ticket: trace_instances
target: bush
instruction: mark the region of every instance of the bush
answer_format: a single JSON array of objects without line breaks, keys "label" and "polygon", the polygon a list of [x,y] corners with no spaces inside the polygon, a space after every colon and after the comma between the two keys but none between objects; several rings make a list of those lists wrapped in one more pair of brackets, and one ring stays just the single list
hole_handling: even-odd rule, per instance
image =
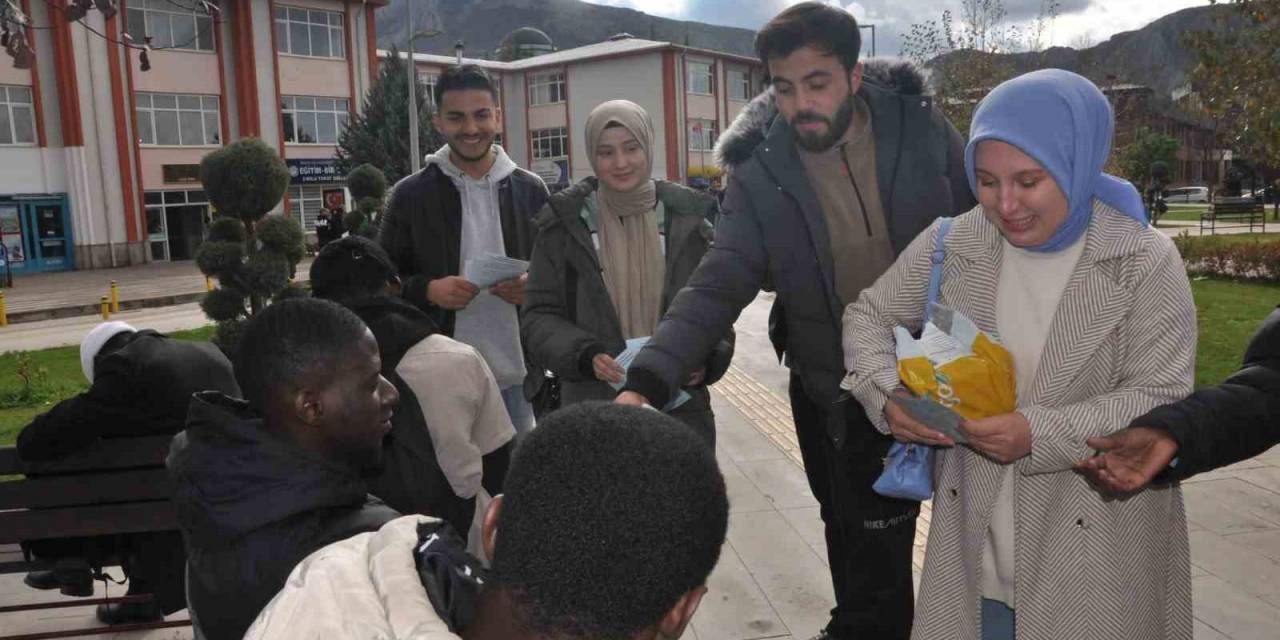
[{"label": "bush", "polygon": [[365,163],[355,168],[348,174],[346,182],[353,198],[358,201],[365,198],[373,198],[381,202],[387,188],[387,181],[383,172],[371,164]]},{"label": "bush", "polygon": [[301,260],[305,252],[305,237],[301,224],[297,218],[281,216],[270,216],[259,224],[257,236],[263,250],[272,252],[285,256],[291,265]]},{"label": "bush", "polygon": [[1236,240],[1221,236],[1194,237],[1184,232],[1173,239],[1181,255],[1189,275],[1215,277],[1254,282],[1280,282],[1280,241],[1252,240],[1248,239]]},{"label": "bush", "polygon": [[237,141],[205,156],[201,163],[201,181],[211,204],[224,215],[234,216],[251,223],[260,219],[279,203],[289,184],[290,176],[287,166],[274,148],[257,138],[249,137]]},{"label": "bush", "polygon": [[195,254],[195,262],[201,272],[207,275],[221,278],[239,268],[244,258],[243,242],[213,240],[211,235],[211,239],[201,244]]},{"label": "bush", "polygon": [[208,232],[208,240],[213,241],[243,243],[246,237],[245,228],[242,221],[232,216],[217,215],[210,224]]},{"label": "bush", "polygon": [[200,303],[200,307],[211,320],[218,322],[234,320],[247,314],[245,303],[246,296],[242,293],[230,288],[222,287],[207,293]]}]

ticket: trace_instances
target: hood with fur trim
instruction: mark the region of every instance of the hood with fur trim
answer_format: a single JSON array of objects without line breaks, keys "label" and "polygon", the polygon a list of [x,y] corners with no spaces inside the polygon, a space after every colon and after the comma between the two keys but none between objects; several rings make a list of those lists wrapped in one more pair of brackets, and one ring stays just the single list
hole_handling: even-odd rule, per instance
[{"label": "hood with fur trim", "polygon": [[[721,136],[715,147],[713,155],[716,165],[724,170],[729,171],[750,159],[756,147],[765,139],[778,111],[774,97],[773,89],[769,88],[750,102],[739,114]],[[924,95],[925,78],[922,72],[910,62],[881,59],[872,59],[864,62],[864,83],[900,95]]]}]

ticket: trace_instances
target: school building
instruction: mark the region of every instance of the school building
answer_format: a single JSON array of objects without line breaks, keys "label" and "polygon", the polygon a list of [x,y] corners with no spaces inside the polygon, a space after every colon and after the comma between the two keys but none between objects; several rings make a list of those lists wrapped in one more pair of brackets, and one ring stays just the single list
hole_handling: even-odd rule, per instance
[{"label": "school building", "polygon": [[[500,87],[499,103],[504,115],[501,139],[505,150],[520,166],[530,169],[555,188],[591,175],[590,162],[583,137],[587,115],[601,102],[623,98],[641,105],[654,120],[656,139],[653,144],[653,176],[681,182],[717,175],[711,153],[719,134],[763,87],[764,69],[756,58],[630,37],[624,34],[609,41],[507,62],[464,58],[462,62],[478,64],[496,78]],[[415,53],[416,70],[431,89],[442,70],[456,63],[455,57]]]},{"label": "school building", "polygon": [[[67,0],[14,0],[28,20],[23,31],[34,52],[29,68],[17,68],[10,56],[0,56],[0,238],[13,273],[100,268],[192,258],[205,233],[212,211],[199,182],[199,162],[205,154],[243,136],[257,136],[278,148],[293,175],[284,213],[299,216],[307,230],[343,178],[333,160],[336,141],[374,81],[382,52],[375,48],[374,11],[387,0],[121,0],[113,16],[92,9],[80,22],[68,19]],[[525,46],[539,55],[509,62],[463,58],[489,69],[499,80],[505,120],[501,141],[517,163],[538,173],[551,184],[564,184],[591,173],[581,134],[587,113],[602,101],[623,97],[639,103],[653,115],[656,128],[654,176],[684,181],[706,175],[716,135],[762,87],[763,68],[752,58],[621,36],[611,41],[559,52],[552,46]],[[428,84],[455,58],[417,53],[415,63]]]}]

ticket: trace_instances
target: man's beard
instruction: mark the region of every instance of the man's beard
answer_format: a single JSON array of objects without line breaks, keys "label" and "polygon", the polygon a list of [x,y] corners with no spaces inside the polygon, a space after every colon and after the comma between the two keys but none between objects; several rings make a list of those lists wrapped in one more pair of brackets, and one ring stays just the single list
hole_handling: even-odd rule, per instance
[{"label": "man's beard", "polygon": [[489,140],[489,144],[485,146],[484,151],[478,156],[472,157],[465,155],[450,139],[447,143],[452,153],[459,158],[466,162],[477,162],[485,159],[493,148],[493,140],[492,136]]},{"label": "man's beard", "polygon": [[821,152],[829,149],[844,136],[853,119],[854,105],[854,97],[851,92],[843,102],[832,119],[809,111],[798,111],[792,121],[793,127],[805,122],[825,122],[828,126],[826,132],[821,134],[805,132],[796,129],[797,139],[797,144],[803,149],[810,152]]}]

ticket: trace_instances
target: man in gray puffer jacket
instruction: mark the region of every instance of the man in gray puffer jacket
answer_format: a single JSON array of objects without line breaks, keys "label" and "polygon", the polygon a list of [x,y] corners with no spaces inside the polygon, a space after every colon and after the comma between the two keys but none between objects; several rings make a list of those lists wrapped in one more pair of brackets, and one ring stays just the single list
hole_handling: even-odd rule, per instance
[{"label": "man in gray puffer jacket", "polygon": [[717,159],[731,172],[714,246],[673,302],[651,341],[633,362],[620,403],[664,405],[687,374],[701,365],[720,337],[762,288],[773,288],[777,295],[770,322],[771,341],[792,372],[790,390],[793,415],[810,485],[820,503],[836,600],[831,622],[819,638],[907,638],[913,609],[911,559],[918,503],[880,497],[871,490],[891,441],[871,427],[857,402],[840,398],[838,384],[844,372],[840,335],[842,310],[890,266],[898,253],[937,217],[955,215],[975,205],[964,174],[962,137],[921,92],[923,81],[913,67],[858,63],[860,41],[857,22],[845,11],[808,1],[783,11],[758,33],[755,49],[768,68],[771,90],[748,106],[718,143]]}]

